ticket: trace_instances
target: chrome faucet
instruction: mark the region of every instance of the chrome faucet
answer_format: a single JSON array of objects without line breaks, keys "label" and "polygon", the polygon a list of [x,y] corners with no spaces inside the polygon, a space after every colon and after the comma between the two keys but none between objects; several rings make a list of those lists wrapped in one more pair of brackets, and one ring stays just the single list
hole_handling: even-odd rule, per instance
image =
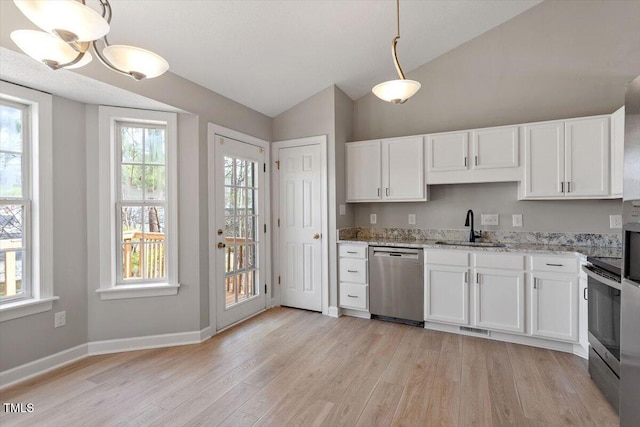
[{"label": "chrome faucet", "polygon": [[472,227],[470,229],[469,242],[475,242],[476,238],[480,238],[481,236],[481,231],[475,232],[474,229],[474,215],[473,210],[469,209],[466,216],[465,226],[470,227],[468,226]]}]

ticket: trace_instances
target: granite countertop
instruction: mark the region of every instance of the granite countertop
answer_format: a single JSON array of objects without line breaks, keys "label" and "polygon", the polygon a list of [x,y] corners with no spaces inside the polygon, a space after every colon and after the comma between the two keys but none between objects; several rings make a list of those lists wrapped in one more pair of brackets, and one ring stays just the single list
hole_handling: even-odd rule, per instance
[{"label": "granite countertop", "polygon": [[436,244],[439,240],[432,239],[424,240],[406,240],[375,238],[370,239],[358,238],[351,238],[349,239],[339,239],[337,243],[361,243],[378,246],[390,246],[431,249],[452,250],[478,251],[497,252],[507,253],[512,252],[520,252],[541,254],[568,255],[572,254],[584,257],[590,256],[603,257],[621,257],[621,247],[587,246],[553,245],[522,243],[508,243],[503,247],[492,247]]}]

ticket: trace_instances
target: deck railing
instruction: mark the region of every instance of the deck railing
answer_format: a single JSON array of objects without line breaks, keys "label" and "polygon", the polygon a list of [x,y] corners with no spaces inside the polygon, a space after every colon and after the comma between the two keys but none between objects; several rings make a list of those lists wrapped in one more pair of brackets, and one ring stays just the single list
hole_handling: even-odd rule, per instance
[{"label": "deck railing", "polygon": [[[138,268],[144,271],[144,279],[162,278],[166,276],[165,237],[165,233],[153,232],[144,232],[144,239],[143,250],[139,259]],[[123,233],[123,239],[124,243],[123,252],[123,278],[132,278],[132,258],[134,246],[142,242],[143,236],[141,230],[131,230]],[[143,262],[146,268],[142,269]]]},{"label": "deck railing", "polygon": [[[17,294],[18,283],[22,281],[16,277],[16,251],[8,251],[4,253],[4,281],[2,284],[3,288],[1,294],[3,296],[12,296]],[[17,249],[22,247],[22,239],[4,239],[0,241],[0,249]]]}]

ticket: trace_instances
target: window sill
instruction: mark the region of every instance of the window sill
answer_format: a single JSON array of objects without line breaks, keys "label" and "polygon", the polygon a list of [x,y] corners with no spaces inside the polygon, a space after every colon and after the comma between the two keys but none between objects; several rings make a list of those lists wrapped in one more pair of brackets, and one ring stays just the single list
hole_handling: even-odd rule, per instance
[{"label": "window sill", "polygon": [[2,322],[18,318],[40,313],[52,310],[53,301],[60,299],[56,296],[44,298],[38,299],[33,298],[10,303],[2,304],[0,307],[0,322]]},{"label": "window sill", "polygon": [[125,299],[134,298],[151,297],[177,295],[180,284],[174,285],[162,284],[150,285],[120,285],[109,288],[101,288],[96,290],[102,300]]}]

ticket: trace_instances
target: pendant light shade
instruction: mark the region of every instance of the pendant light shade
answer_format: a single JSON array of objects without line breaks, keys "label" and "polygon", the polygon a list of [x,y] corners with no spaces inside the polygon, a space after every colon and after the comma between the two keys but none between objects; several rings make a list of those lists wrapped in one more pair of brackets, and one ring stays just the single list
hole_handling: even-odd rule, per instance
[{"label": "pendant light shade", "polygon": [[379,84],[373,87],[372,91],[379,99],[396,104],[403,104],[411,97],[416,94],[421,87],[420,83],[416,81],[406,79],[397,57],[397,43],[400,38],[399,2],[399,0],[396,0],[397,18],[397,33],[392,42],[392,56],[399,78],[400,79],[387,81]]},{"label": "pendant light shade", "polygon": [[[55,69],[62,65],[71,63],[78,57],[79,53],[66,43],[59,38],[51,34],[45,32],[33,30],[16,30],[11,33],[10,37],[18,47],[35,60],[42,62]],[[93,56],[87,51],[79,61],[71,65],[66,65],[65,68],[76,68],[81,67],[91,62]]]},{"label": "pendant light shade", "polygon": [[75,0],[13,0],[21,12],[36,25],[45,31],[52,33],[64,31],[64,36],[60,36],[66,41],[92,41],[105,36],[110,31],[109,23],[99,14],[89,7]]},{"label": "pendant light shade", "polygon": [[103,54],[110,63],[119,69],[131,74],[135,77],[137,75],[142,75],[147,78],[151,78],[159,76],[168,70],[169,66],[166,60],[154,53],[140,48],[124,45],[109,45],[103,49]]},{"label": "pendant light shade", "polygon": [[27,30],[18,30],[11,33],[11,38],[18,47],[29,56],[55,70],[62,68],[76,68],[88,64],[92,59],[91,50],[102,64],[114,71],[138,80],[156,77],[166,72],[169,67],[167,61],[155,53],[137,47],[124,45],[110,45],[107,39],[113,14],[109,0],[94,0],[101,8],[102,14],[85,5],[85,0],[13,0],[20,11],[35,24],[46,32]]}]

